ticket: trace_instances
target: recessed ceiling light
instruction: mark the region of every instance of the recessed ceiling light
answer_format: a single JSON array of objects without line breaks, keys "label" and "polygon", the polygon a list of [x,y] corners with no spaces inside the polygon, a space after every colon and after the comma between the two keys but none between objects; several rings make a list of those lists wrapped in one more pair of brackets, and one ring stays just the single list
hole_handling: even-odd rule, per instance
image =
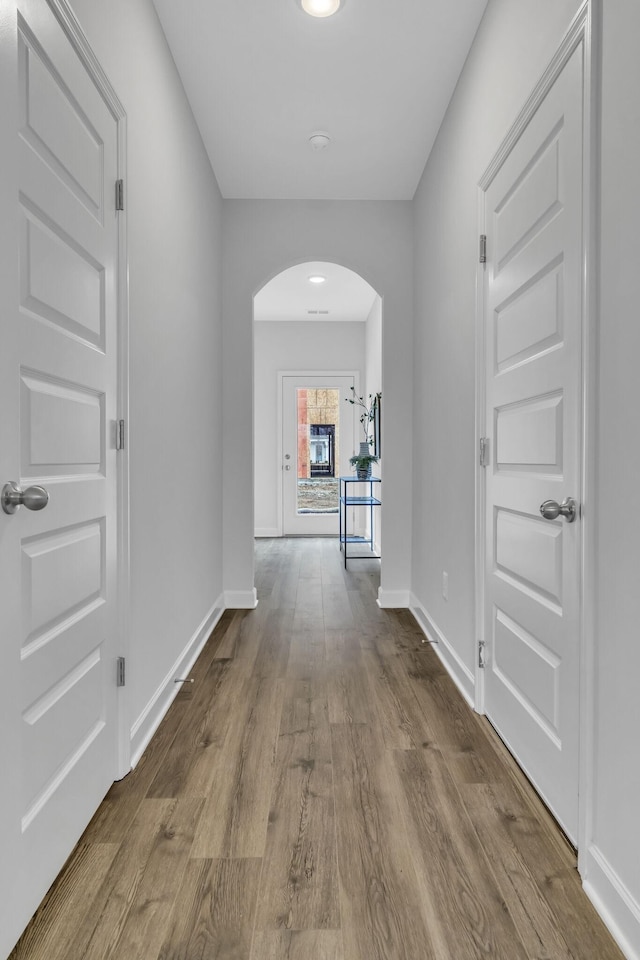
[{"label": "recessed ceiling light", "polygon": [[309,141],[314,151],[320,151],[326,148],[332,140],[326,131],[314,131],[309,137]]},{"label": "recessed ceiling light", "polygon": [[315,17],[322,18],[331,16],[338,12],[345,0],[299,0],[302,9],[308,14]]},{"label": "recessed ceiling light", "polygon": [[308,278],[310,283],[319,284],[326,282],[326,277],[319,275],[313,275]]}]

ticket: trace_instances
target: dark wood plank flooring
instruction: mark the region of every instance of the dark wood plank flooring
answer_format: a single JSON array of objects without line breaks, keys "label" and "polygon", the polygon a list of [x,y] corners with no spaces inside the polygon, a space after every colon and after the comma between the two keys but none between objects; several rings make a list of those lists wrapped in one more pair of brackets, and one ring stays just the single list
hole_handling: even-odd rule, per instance
[{"label": "dark wood plank flooring", "polygon": [[487,722],[467,707],[408,611],[380,610],[375,603],[380,566],[374,561],[354,561],[345,572],[335,539],[257,541],[258,609],[225,613],[193,670],[195,683],[183,688],[135,771],[114,785],[11,956],[11,960],[490,960],[621,960],[621,955],[582,890],[572,851]]}]

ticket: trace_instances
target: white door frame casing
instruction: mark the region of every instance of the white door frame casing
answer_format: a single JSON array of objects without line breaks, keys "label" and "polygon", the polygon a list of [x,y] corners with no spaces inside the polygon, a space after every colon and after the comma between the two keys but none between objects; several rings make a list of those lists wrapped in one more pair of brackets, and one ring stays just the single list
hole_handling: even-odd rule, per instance
[{"label": "white door frame casing", "polygon": [[[117,355],[118,373],[117,402],[118,418],[125,422],[124,445],[118,455],[117,490],[118,513],[117,524],[118,538],[117,571],[117,618],[119,637],[119,655],[126,659],[129,652],[130,519],[129,448],[129,307],[126,188],[124,208],[118,215],[118,227],[117,276],[118,280],[117,309],[118,351]],[[125,110],[109,79],[94,53],[83,30],[67,0],[46,0],[114,119],[117,127],[117,157],[118,177],[126,186],[127,154],[127,119]],[[119,687],[118,692],[118,738],[117,771],[119,779],[131,770],[131,738],[126,687]],[[115,445],[117,423],[112,423],[112,437],[107,441]]]},{"label": "white door frame casing", "polygon": [[[597,146],[597,100],[594,77],[593,0],[585,0],[575,17],[549,65],[480,180],[478,188],[478,235],[486,234],[485,211],[486,191],[538,108],[575,51],[582,46],[584,67],[583,110],[583,221],[581,263],[582,310],[581,471],[581,587],[579,635],[580,682],[579,821],[578,834],[579,870],[584,871],[587,846],[591,836],[592,798],[590,791],[594,766],[593,748],[594,686],[594,611],[593,590],[595,562],[594,524],[588,508],[593,496],[596,474],[595,444],[596,430],[595,384],[597,315],[596,310],[596,245],[595,228],[597,203],[595,169]],[[485,639],[485,616],[484,603],[486,523],[485,519],[486,473],[481,465],[478,448],[476,459],[476,633],[479,654]],[[478,262],[476,285],[476,437],[478,442],[488,432],[486,423],[485,322],[484,306],[485,266]],[[480,713],[485,713],[484,686],[484,671],[477,656],[475,672],[475,710]]]},{"label": "white door frame casing", "polygon": [[359,393],[360,385],[359,381],[360,375],[358,371],[352,370],[287,370],[277,372],[277,421],[278,425],[277,440],[277,524],[278,536],[283,536],[284,520],[283,495],[283,473],[282,468],[284,452],[283,443],[283,390],[285,377],[337,377],[341,376],[353,377],[356,393]]}]

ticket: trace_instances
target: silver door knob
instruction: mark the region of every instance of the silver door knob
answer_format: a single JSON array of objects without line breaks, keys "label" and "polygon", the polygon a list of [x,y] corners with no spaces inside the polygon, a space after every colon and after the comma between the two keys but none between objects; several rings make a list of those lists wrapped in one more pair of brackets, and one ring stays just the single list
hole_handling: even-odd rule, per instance
[{"label": "silver door knob", "polygon": [[0,500],[3,511],[8,514],[12,514],[16,512],[19,507],[23,505],[28,509],[34,511],[40,510],[47,506],[49,499],[49,495],[45,488],[36,485],[29,487],[23,491],[17,483],[13,482],[8,482],[3,486],[0,496]]},{"label": "silver door knob", "polygon": [[542,503],[540,507],[540,513],[546,519],[553,520],[562,515],[569,523],[574,522],[577,512],[577,508],[576,501],[571,498],[565,498],[561,505],[553,500],[548,500]]}]

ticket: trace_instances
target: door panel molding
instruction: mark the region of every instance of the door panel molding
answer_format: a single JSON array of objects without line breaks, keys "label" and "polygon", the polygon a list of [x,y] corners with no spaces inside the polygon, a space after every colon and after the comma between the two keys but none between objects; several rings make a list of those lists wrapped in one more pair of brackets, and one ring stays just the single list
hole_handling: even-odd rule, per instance
[{"label": "door panel molding", "polygon": [[[116,123],[117,131],[117,176],[127,184],[127,116],[123,105],[107,74],[94,52],[68,0],[46,0],[49,6]],[[117,519],[118,551],[118,595],[117,612],[120,655],[126,657],[129,651],[130,594],[130,470],[129,443],[119,452],[117,481],[118,493]],[[117,293],[118,341],[118,419],[130,423],[129,397],[130,393],[129,350],[129,284],[127,226],[127,203],[118,215]],[[123,778],[131,769],[131,735],[128,705],[127,688],[122,686],[118,691],[118,777]]]}]

